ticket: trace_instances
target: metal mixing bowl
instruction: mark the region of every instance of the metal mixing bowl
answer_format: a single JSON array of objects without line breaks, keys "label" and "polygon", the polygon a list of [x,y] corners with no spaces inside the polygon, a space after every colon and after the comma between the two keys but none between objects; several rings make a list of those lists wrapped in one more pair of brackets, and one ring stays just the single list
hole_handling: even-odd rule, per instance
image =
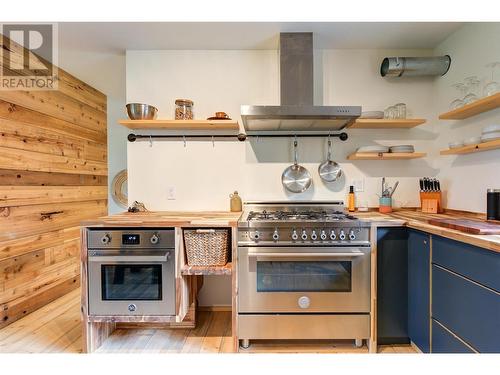
[{"label": "metal mixing bowl", "polygon": [[158,111],[156,107],[146,104],[138,103],[130,103],[126,105],[128,117],[132,120],[151,120],[155,119]]}]

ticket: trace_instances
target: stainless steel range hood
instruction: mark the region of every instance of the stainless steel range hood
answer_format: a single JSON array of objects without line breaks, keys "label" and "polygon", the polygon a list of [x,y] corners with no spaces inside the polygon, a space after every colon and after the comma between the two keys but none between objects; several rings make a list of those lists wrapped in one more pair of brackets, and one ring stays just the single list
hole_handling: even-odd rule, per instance
[{"label": "stainless steel range hood", "polygon": [[325,132],[340,130],[348,125],[361,115],[361,106],[315,106],[313,99],[313,33],[280,33],[280,99],[281,105],[277,106],[255,105],[241,105],[241,115],[244,127],[248,134],[262,134],[270,132],[287,132],[291,134],[305,132]]}]

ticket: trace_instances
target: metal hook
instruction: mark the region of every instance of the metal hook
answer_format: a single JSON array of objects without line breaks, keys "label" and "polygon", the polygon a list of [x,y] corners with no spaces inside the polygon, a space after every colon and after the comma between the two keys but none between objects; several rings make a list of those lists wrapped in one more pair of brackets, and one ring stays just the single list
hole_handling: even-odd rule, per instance
[{"label": "metal hook", "polygon": [[213,137],[212,135],[212,143],[213,149],[215,146],[214,135]]},{"label": "metal hook", "polygon": [[186,137],[184,134],[183,136],[184,148],[186,148]]},{"label": "metal hook", "polygon": [[153,145],[152,137],[150,134],[149,139],[149,147],[152,147]]}]

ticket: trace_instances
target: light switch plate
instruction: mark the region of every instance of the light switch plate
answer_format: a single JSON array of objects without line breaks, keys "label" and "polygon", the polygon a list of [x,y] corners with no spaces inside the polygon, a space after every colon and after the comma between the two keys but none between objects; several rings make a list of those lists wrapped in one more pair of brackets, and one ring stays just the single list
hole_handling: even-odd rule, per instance
[{"label": "light switch plate", "polygon": [[167,200],[175,200],[176,198],[176,194],[175,187],[173,186],[168,186],[167,189]]},{"label": "light switch plate", "polygon": [[359,179],[361,180],[353,180],[352,186],[353,185],[354,187],[354,191],[357,192],[363,192],[364,190],[364,179]]}]

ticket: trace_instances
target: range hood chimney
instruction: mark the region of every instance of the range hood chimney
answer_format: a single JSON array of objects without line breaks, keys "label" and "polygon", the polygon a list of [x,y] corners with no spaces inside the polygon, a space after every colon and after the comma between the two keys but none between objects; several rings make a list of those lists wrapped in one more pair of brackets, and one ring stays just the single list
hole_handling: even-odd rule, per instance
[{"label": "range hood chimney", "polygon": [[313,33],[281,33],[279,49],[280,55],[280,106],[246,105],[241,105],[241,115],[244,127],[248,134],[264,134],[270,132],[287,132],[291,134],[304,133],[325,133],[342,129],[353,122],[361,113],[361,106],[314,106],[313,65]]}]

